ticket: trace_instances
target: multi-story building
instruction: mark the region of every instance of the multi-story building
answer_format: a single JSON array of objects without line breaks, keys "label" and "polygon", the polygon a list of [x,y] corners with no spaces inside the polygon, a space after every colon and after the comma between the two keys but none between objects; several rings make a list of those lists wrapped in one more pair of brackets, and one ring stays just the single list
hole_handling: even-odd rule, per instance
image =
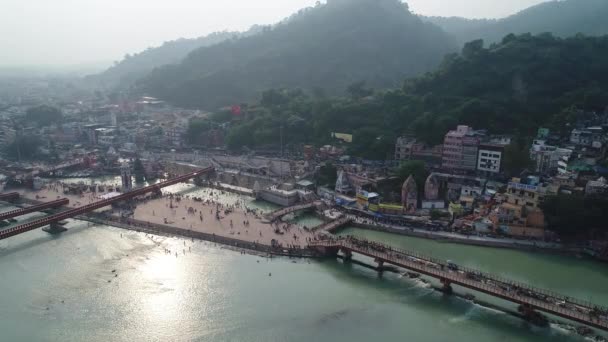
[{"label": "multi-story building", "polygon": [[573,129],[570,136],[570,142],[579,146],[598,148],[601,148],[606,138],[605,136],[603,127],[599,126],[595,126],[593,127],[588,127],[584,129]]},{"label": "multi-story building", "polygon": [[500,145],[492,144],[481,144],[479,147],[477,165],[477,170],[479,171],[491,173],[500,173],[502,166],[502,158],[504,151],[504,146]]},{"label": "multi-story building", "polygon": [[538,177],[529,177],[525,181],[518,178],[513,178],[508,184],[505,200],[498,208],[497,214],[491,215],[491,219],[498,228],[509,235],[533,237],[540,238],[544,237],[544,230],[545,224],[544,215],[540,207],[546,195],[557,192],[557,188],[540,184]]},{"label": "multi-story building", "polygon": [[398,137],[395,146],[395,160],[407,160],[411,159],[413,147],[414,144],[416,144],[416,139],[408,136]]},{"label": "multi-story building", "polygon": [[0,148],[2,148],[13,143],[16,137],[16,131],[14,128],[13,121],[7,118],[0,117]]},{"label": "multi-story building", "polygon": [[475,170],[477,167],[478,150],[480,141],[471,127],[462,125],[459,125],[456,130],[451,131],[447,133],[444,139],[442,159],[442,166],[444,169]]},{"label": "multi-story building", "polygon": [[588,195],[608,195],[608,183],[606,179],[602,177],[596,180],[588,181],[585,187],[585,194]]},{"label": "multi-story building", "polygon": [[533,143],[532,147],[530,149],[530,158],[534,161],[536,168],[536,172],[547,174],[559,171],[560,172],[565,172],[565,166],[574,151],[570,149],[547,145],[545,141],[536,139]]},{"label": "multi-story building", "polygon": [[186,128],[179,126],[175,125],[164,129],[163,131],[166,139],[167,141],[171,146],[180,147],[183,145],[184,141],[184,136],[186,133]]},{"label": "multi-story building", "polygon": [[395,160],[422,160],[431,165],[439,165],[441,161],[443,149],[443,145],[437,145],[432,147],[418,141],[414,138],[405,136],[398,138],[395,147]]}]

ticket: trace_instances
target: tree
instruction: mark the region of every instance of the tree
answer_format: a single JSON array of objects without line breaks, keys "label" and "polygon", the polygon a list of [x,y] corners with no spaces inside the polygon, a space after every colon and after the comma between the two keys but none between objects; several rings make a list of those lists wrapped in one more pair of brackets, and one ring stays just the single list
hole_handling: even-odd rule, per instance
[{"label": "tree", "polygon": [[416,183],[418,189],[418,193],[422,194],[421,188],[422,190],[429,174],[426,169],[424,161],[414,160],[411,161],[407,161],[402,163],[398,169],[397,174],[402,183],[411,175],[412,175]]},{"label": "tree", "polygon": [[29,108],[26,113],[26,121],[34,123],[40,126],[47,126],[53,124],[57,124],[61,122],[63,118],[63,114],[58,108],[46,105],[43,105],[35,107]]},{"label": "tree", "polygon": [[9,159],[16,160],[30,160],[36,158],[38,154],[39,149],[42,145],[42,142],[39,137],[33,136],[23,137],[25,136],[18,136],[13,142],[5,147],[4,151],[6,155]]},{"label": "tree", "polygon": [[211,128],[211,124],[209,120],[196,118],[190,120],[185,136],[185,140],[190,144],[201,144],[201,138],[203,133],[207,131]]},{"label": "tree", "polygon": [[337,169],[331,162],[327,162],[321,165],[317,174],[317,184],[324,186],[328,186],[333,187],[337,180]]},{"label": "tree", "polygon": [[373,94],[373,90],[371,89],[365,88],[366,81],[360,81],[352,84],[348,86],[347,91],[348,94],[350,95],[352,99],[356,100],[369,96]]},{"label": "tree", "polygon": [[608,199],[604,197],[585,196],[578,194],[558,194],[560,195],[546,197],[541,206],[548,224],[548,228],[554,231],[563,237],[585,239],[592,238],[596,235],[601,238],[605,238],[605,234],[608,233],[608,227],[605,222],[608,222]]},{"label": "tree", "polygon": [[473,58],[483,51],[484,42],[482,39],[478,39],[467,43],[464,46],[462,50],[462,54],[465,58],[469,59]]},{"label": "tree", "polygon": [[533,162],[530,158],[530,154],[529,150],[528,145],[523,142],[522,138],[516,138],[512,140],[511,144],[506,146],[504,151],[503,166],[504,171],[509,175],[516,175],[522,172],[523,170],[528,169],[533,167]]},{"label": "tree", "polygon": [[142,162],[139,158],[136,158],[134,162],[134,174],[136,182],[141,183],[145,181],[146,177],[146,173],[145,168]]}]

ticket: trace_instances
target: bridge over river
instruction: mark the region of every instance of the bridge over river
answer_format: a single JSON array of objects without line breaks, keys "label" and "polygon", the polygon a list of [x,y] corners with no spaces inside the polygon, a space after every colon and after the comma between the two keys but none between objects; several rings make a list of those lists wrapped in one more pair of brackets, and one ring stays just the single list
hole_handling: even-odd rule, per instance
[{"label": "bridge over river", "polygon": [[451,292],[451,284],[458,285],[518,304],[520,313],[531,319],[541,317],[536,310],[557,316],[603,330],[608,332],[608,308],[541,289],[535,288],[528,285],[453,264],[445,261],[427,257],[414,252],[396,249],[394,247],[349,237],[345,238],[330,239],[310,242],[308,247],[316,249],[328,256],[336,256],[341,251],[347,259],[352,258],[352,254],[356,253],[373,258],[381,267],[386,263],[438,279],[443,284],[445,292]]},{"label": "bridge over river", "polygon": [[[213,166],[176,177],[172,179],[124,193],[114,197],[98,201],[81,207],[60,212],[56,214],[47,216],[43,218],[25,223],[6,229],[0,231],[0,240],[2,240],[38,228],[51,225],[51,232],[54,225],[60,221],[90,212],[113,204],[122,201],[126,201],[138,196],[153,192],[159,192],[162,188],[192,179],[214,171]],[[22,209],[14,211],[20,215],[28,209]],[[52,202],[43,205],[50,206],[55,206],[59,202]]]},{"label": "bridge over river", "polygon": [[266,216],[269,221],[273,222],[284,216],[297,211],[305,210],[318,207],[324,204],[320,201],[311,201],[313,202],[308,202],[292,206],[279,209],[268,214]]}]

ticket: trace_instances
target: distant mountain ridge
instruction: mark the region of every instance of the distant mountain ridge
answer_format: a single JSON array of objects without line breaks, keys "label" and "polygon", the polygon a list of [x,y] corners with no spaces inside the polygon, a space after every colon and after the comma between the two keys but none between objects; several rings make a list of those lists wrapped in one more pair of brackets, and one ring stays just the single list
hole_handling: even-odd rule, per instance
[{"label": "distant mountain ridge", "polygon": [[510,16],[498,20],[480,19],[468,19],[456,17],[421,17],[426,21],[437,25],[457,39],[460,44],[477,39],[482,39],[487,43],[500,42],[503,37],[511,33],[518,34],[529,33],[536,34],[548,32],[560,37],[567,37],[582,33],[586,35],[596,36],[608,34],[608,0],[553,0],[533,6]]},{"label": "distant mountain ridge", "polygon": [[417,75],[431,70],[439,64],[445,54],[457,50],[455,42],[439,28],[422,20],[409,12],[407,5],[397,0],[334,0],[324,4],[302,10],[281,23],[254,36],[226,41],[212,46],[200,48],[189,54],[180,64],[164,66],[156,69],[139,83],[140,90],[182,106],[212,109],[232,103],[256,99],[262,91],[271,88],[321,88],[330,93],[341,93],[352,83],[363,80],[371,87],[388,87],[400,85],[404,78]]},{"label": "distant mountain ridge", "polygon": [[206,36],[192,39],[181,38],[176,40],[166,42],[157,47],[151,47],[141,52],[132,55],[128,54],[121,60],[100,74],[88,76],[88,79],[110,87],[120,84],[124,86],[129,85],[138,79],[144,76],[155,68],[167,64],[172,64],[180,62],[188,53],[198,48],[219,43],[223,41],[240,35],[242,33],[224,31],[226,32],[215,32]]}]

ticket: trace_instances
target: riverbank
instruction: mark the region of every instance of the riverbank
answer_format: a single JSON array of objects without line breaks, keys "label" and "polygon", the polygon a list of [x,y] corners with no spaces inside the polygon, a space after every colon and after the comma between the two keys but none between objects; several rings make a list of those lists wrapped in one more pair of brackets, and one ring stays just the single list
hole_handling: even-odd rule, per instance
[{"label": "riverbank", "polygon": [[77,219],[97,224],[106,225],[129,230],[159,235],[174,236],[178,236],[212,242],[224,245],[239,250],[246,250],[252,252],[258,252],[253,254],[263,256],[268,255],[272,255],[292,257],[318,257],[319,255],[313,250],[306,248],[290,248],[274,247],[270,245],[234,238],[207,233],[199,231],[189,230],[172,226],[152,223],[128,218],[121,218],[99,214],[89,214],[91,215],[79,216]]},{"label": "riverbank", "polygon": [[[306,239],[312,237],[304,233],[297,239],[293,240],[293,233],[300,234],[302,227],[281,235],[274,232],[277,226],[263,227],[259,223],[249,219],[250,224],[249,229],[242,229],[242,222],[249,220],[240,213],[233,214],[233,227],[229,227],[229,223],[224,221],[214,222],[213,215],[203,215],[204,222],[200,220],[200,216],[189,214],[179,207],[174,211],[166,211],[167,203],[162,204],[157,202],[149,204],[148,201],[140,204],[134,212],[134,218],[141,221],[146,221],[156,224],[167,224],[163,219],[167,218],[168,226],[178,226],[185,229],[201,230],[206,233],[227,236],[245,234],[250,236],[246,238],[239,237],[240,240],[251,241],[251,234],[255,234],[256,239],[253,240],[270,246],[272,238],[285,245],[294,244],[304,248]],[[565,246],[561,244],[512,239],[462,235],[454,233],[435,231],[412,227],[395,226],[373,222],[353,215],[353,226],[359,228],[433,240],[442,242],[494,248],[509,249],[555,254],[580,255],[584,253],[583,248]],[[52,186],[36,192],[28,191],[20,191],[24,198],[47,201],[62,197],[70,198],[70,207],[74,208],[94,202],[97,198],[89,192],[82,195],[64,195],[59,188]],[[248,196],[245,192],[232,187],[223,187],[214,191],[218,193],[223,191]],[[193,202],[189,196],[182,196],[186,201],[185,203],[198,211],[200,202]],[[213,206],[207,206],[206,210],[211,210]],[[259,236],[261,232],[265,236]]]},{"label": "riverbank", "polygon": [[452,243],[492,248],[511,249],[535,252],[542,252],[572,255],[579,255],[584,252],[582,248],[565,246],[561,244],[502,238],[496,238],[464,235],[455,233],[428,230],[411,227],[405,227],[373,222],[369,220],[358,217],[351,214],[346,214],[353,219],[351,226],[359,228],[406,236],[428,239],[440,242]]}]

